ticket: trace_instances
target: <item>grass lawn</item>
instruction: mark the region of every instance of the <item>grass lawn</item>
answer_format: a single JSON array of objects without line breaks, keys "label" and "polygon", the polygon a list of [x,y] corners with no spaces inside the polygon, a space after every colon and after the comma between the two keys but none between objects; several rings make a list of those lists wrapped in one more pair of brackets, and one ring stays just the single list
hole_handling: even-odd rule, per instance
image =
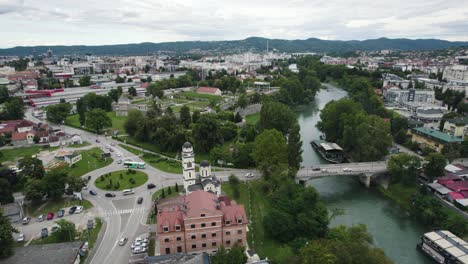
[{"label": "grass lawn", "polygon": [[43,150],[41,146],[35,146],[31,147],[26,147],[10,149],[5,149],[0,151],[3,155],[0,158],[0,162],[13,161],[16,159],[19,159],[25,157],[30,157],[33,155],[37,154],[42,150]]},{"label": "grass lawn", "polygon": [[184,92],[180,94],[188,99],[195,98],[200,98],[210,100],[214,100],[217,102],[221,101],[222,100],[222,96],[213,95],[209,94],[199,94],[195,92]]},{"label": "grass lawn", "polygon": [[[127,118],[128,117],[122,116],[117,117],[115,112],[107,112],[107,116],[112,120],[112,125],[111,130],[119,130],[120,134],[125,132],[124,128],[124,124]],[[79,122],[79,117],[80,116],[77,114],[67,116],[65,121],[66,125],[67,125],[81,129],[82,129]],[[90,131],[91,130],[85,129],[86,130]]]},{"label": "grass lawn", "polygon": [[79,148],[89,146],[92,144],[88,142],[84,142],[81,144],[73,144],[66,146],[69,148]]},{"label": "grass lawn", "polygon": [[255,125],[260,119],[260,113],[258,113],[254,114],[245,116],[246,122],[248,124]]},{"label": "grass lawn", "polygon": [[[107,175],[102,175],[96,179],[95,183],[96,187],[97,187],[103,190],[108,190],[113,191],[128,189],[137,187],[143,185],[148,179],[148,175],[142,171],[132,170],[122,170],[120,171],[116,171],[111,173]],[[130,183],[130,179],[134,179],[134,183]]]},{"label": "grass lawn", "polygon": [[132,137],[128,136],[124,137],[113,137],[118,140],[134,146],[140,148],[154,152],[159,153],[166,156],[175,158],[177,153],[173,152],[163,152],[156,146],[150,143],[142,142],[139,141]]},{"label": "grass lawn", "polygon": [[89,172],[106,166],[112,164],[112,158],[108,158],[105,160],[101,159],[101,154],[103,151],[97,147],[79,152],[82,154],[82,158],[79,162],[75,163],[74,167],[66,167],[67,172],[71,175],[79,177],[84,175]]},{"label": "grass lawn", "polygon": [[[165,187],[164,190],[165,194],[165,198],[168,198],[177,196],[179,193],[175,191],[175,185],[170,187],[171,188],[171,192],[169,195],[169,190],[168,192],[169,187]],[[152,201],[156,200],[157,197],[162,195],[162,193],[163,189],[161,189],[154,193],[153,193],[152,197]],[[181,192],[183,188],[183,186],[178,186],[179,192]]]},{"label": "grass lawn", "polygon": [[[181,174],[182,172],[182,165],[180,162],[172,160],[167,159],[154,154],[148,153],[144,153],[141,157],[145,162],[158,169],[162,171],[170,173]],[[141,151],[137,149],[123,145],[119,144],[121,147],[127,150],[136,155],[140,155]]]},{"label": "grass lawn", "polygon": [[42,214],[46,214],[49,212],[53,212],[56,214],[60,209],[73,206],[74,205],[80,205],[84,207],[84,209],[89,209],[93,207],[93,205],[90,201],[86,200],[77,200],[66,198],[55,200],[50,200],[43,204],[39,204],[37,205],[33,204],[25,206],[25,214],[32,217],[36,217]]}]

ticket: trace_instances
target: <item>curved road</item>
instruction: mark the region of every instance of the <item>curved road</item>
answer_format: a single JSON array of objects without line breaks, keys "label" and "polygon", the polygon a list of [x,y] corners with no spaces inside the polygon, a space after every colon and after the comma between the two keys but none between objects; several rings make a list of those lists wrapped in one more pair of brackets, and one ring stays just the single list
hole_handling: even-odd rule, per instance
[{"label": "curved road", "polygon": [[[70,134],[80,134],[84,142],[87,141],[103,150],[112,144],[114,162],[106,167],[88,173],[82,177],[92,176],[88,188],[97,191],[97,196],[90,195],[88,191],[83,192],[83,197],[91,201],[98,211],[98,214],[107,222],[105,233],[102,240],[99,245],[95,245],[95,254],[86,262],[99,264],[106,263],[124,264],[129,262],[132,257],[130,247],[133,240],[140,235],[149,233],[150,226],[146,224],[146,220],[151,208],[152,203],[151,198],[152,194],[163,187],[172,186],[177,182],[179,186],[183,186],[181,174],[173,174],[161,171],[147,164],[146,169],[142,171],[148,174],[148,182],[156,184],[156,188],[148,190],[145,184],[139,187],[134,188],[135,194],[128,196],[122,196],[120,192],[116,192],[117,196],[113,198],[108,198],[104,196],[105,192],[95,187],[94,182],[101,175],[107,173],[125,169],[122,165],[117,163],[117,159],[130,159],[134,161],[142,161],[139,157],[126,150],[119,146],[121,142],[82,130],[66,126],[61,126],[65,133]],[[254,170],[245,170],[229,169],[215,172],[216,176],[222,181],[226,181],[229,175],[234,174],[241,179],[245,179],[245,173],[252,173],[258,176],[258,172]],[[32,117],[32,108],[26,112],[25,119],[38,123],[46,121]],[[123,236],[127,237],[129,240],[124,247],[117,246],[118,240]],[[136,197],[143,197],[143,202],[140,206],[136,202]],[[96,139],[99,139],[100,143],[96,143]],[[122,157],[115,157],[119,153]]]}]

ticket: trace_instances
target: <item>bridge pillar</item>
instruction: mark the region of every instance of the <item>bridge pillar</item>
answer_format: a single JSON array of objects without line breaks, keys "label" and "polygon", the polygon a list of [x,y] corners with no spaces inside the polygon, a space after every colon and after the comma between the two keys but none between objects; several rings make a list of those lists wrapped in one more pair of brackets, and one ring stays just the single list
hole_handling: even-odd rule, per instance
[{"label": "bridge pillar", "polygon": [[371,182],[371,175],[367,175],[366,174],[362,175],[359,177],[361,182],[367,187],[365,188],[370,188]]}]

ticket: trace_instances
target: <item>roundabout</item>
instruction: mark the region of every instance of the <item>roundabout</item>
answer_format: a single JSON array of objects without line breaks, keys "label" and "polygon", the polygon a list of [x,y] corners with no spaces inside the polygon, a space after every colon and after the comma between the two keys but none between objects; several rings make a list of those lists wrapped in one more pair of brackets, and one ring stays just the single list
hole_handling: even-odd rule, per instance
[{"label": "roundabout", "polygon": [[144,184],[148,181],[148,175],[144,172],[137,170],[128,169],[130,170],[123,170],[115,171],[103,174],[96,179],[94,183],[96,187],[102,190],[111,191],[120,191],[126,189],[132,189],[140,186]]}]

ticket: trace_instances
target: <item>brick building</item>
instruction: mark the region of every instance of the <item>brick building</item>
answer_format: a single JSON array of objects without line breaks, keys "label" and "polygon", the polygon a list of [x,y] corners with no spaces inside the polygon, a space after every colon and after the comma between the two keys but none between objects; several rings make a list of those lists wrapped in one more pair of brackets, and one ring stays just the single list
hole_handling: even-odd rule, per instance
[{"label": "brick building", "polygon": [[221,245],[228,249],[237,243],[241,244],[242,246],[246,246],[246,228],[248,221],[243,205],[239,205],[234,201],[225,196],[219,197],[214,193],[201,190],[197,190],[186,195],[178,197],[159,205],[158,204],[157,226],[157,230],[161,255],[180,253],[215,253]]}]

